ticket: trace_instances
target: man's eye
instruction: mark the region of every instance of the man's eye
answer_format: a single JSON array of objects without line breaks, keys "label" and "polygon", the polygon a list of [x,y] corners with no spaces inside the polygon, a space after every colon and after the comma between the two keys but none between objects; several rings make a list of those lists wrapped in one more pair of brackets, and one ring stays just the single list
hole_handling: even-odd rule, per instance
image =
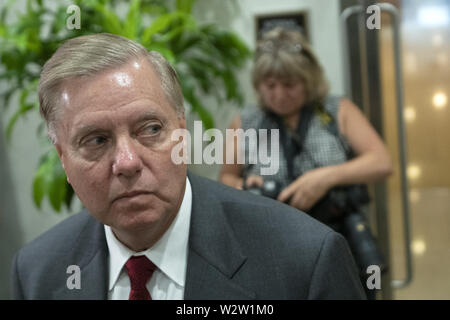
[{"label": "man's eye", "polygon": [[141,135],[154,135],[158,134],[161,130],[162,129],[161,125],[157,124],[153,124],[143,127],[143,129],[141,131]]},{"label": "man's eye", "polygon": [[96,136],[87,139],[86,138],[84,142],[82,142],[82,145],[89,147],[98,147],[103,145],[107,142],[107,138],[103,136]]}]

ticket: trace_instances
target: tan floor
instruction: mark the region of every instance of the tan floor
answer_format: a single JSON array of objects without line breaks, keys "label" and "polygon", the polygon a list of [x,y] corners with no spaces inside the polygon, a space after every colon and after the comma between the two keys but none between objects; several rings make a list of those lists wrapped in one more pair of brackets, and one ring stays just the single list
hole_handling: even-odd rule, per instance
[{"label": "tan floor", "polygon": [[[408,287],[393,291],[393,299],[450,299],[450,188],[426,188],[422,189],[411,189],[410,195],[412,235],[411,248],[413,255],[413,281]],[[393,278],[404,279],[405,267],[403,234],[401,224],[400,210],[396,210],[400,205],[400,196],[391,196],[391,230],[390,234],[391,242],[391,258],[393,266]]]}]

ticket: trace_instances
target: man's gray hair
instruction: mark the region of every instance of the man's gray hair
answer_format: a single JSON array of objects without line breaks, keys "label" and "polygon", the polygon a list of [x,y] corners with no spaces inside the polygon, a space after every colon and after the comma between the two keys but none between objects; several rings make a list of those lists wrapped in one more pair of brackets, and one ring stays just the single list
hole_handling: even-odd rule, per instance
[{"label": "man's gray hair", "polygon": [[41,74],[38,93],[40,105],[40,112],[46,122],[49,136],[53,143],[56,143],[55,124],[60,107],[58,107],[63,83],[68,80],[78,77],[89,77],[125,64],[135,59],[146,58],[160,79],[162,88],[169,102],[173,106],[179,117],[184,116],[183,95],[177,75],[175,71],[160,53],[153,51],[148,51],[139,43],[117,35],[102,33],[73,38],[65,42],[44,65]]}]

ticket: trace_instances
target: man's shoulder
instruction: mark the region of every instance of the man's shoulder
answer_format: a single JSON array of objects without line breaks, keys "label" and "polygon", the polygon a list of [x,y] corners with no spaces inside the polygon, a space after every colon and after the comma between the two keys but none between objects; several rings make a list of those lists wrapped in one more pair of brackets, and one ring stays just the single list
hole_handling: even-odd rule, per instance
[{"label": "man's shoulder", "polygon": [[34,262],[42,260],[42,258],[51,255],[57,255],[62,254],[72,249],[76,241],[87,225],[95,223],[95,219],[92,218],[89,213],[84,210],[69,217],[51,228],[23,247],[20,251],[21,257],[29,259]]},{"label": "man's shoulder", "polygon": [[[194,185],[204,184],[200,189],[196,191],[194,186],[193,192],[198,192],[203,193],[208,189],[208,194],[205,198],[213,196],[221,202],[224,213],[229,219],[228,220],[231,224],[237,226],[243,223],[252,225],[253,229],[260,228],[262,233],[266,231],[275,236],[290,237],[294,239],[299,239],[303,242],[309,238],[313,239],[313,242],[318,239],[324,239],[328,233],[333,232],[329,227],[321,223],[307,214],[288,205],[266,197],[258,196],[246,191],[239,190],[209,179],[195,176],[196,183]],[[191,181],[193,176],[190,176]],[[302,236],[297,236],[302,233]]]},{"label": "man's shoulder", "polygon": [[[208,250],[229,253],[231,249],[245,257],[246,261],[240,276],[242,281],[248,284],[249,279],[265,282],[262,288],[256,283],[251,283],[251,287],[257,291],[263,296],[272,297],[275,291],[277,297],[284,297],[292,299],[303,299],[314,296],[310,295],[311,286],[326,289],[327,285],[317,281],[312,283],[313,277],[325,277],[332,268],[334,263],[357,273],[349,258],[350,254],[344,238],[327,226],[314,219],[305,213],[285,204],[265,197],[253,195],[249,192],[235,189],[207,179],[196,177],[190,177],[194,199],[193,208],[202,212],[192,212],[192,219],[196,219],[195,235],[195,239],[208,240]],[[324,258],[332,253],[336,259],[333,263],[323,262],[328,260]],[[209,235],[199,238],[198,233]],[[349,275],[353,282],[354,275]],[[215,235],[220,241],[216,241]],[[270,288],[267,292],[263,290]]]},{"label": "man's shoulder", "polygon": [[12,290],[13,297],[20,299],[52,299],[58,290],[63,287],[65,288],[68,267],[75,265],[82,269],[90,262],[104,241],[104,231],[102,234],[103,225],[98,222],[85,210],[64,220],[29,243],[17,252],[14,258],[11,270],[12,280],[14,284]]}]

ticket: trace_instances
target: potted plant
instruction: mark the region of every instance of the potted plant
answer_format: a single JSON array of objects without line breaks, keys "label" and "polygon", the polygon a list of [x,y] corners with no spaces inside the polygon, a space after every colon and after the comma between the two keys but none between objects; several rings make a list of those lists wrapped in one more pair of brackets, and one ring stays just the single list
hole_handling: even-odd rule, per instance
[{"label": "potted plant", "polygon": [[[79,28],[69,28],[68,19],[78,18],[73,16],[78,10],[70,11],[66,5],[53,1],[51,7],[44,0],[26,0],[26,11],[18,15],[15,23],[7,24],[6,20],[12,12],[11,0],[0,10],[0,79],[8,82],[8,89],[0,94],[0,104],[5,108],[14,108],[12,117],[8,121],[6,132],[7,139],[11,137],[16,122],[30,112],[38,112],[39,107],[36,95],[40,71],[43,65],[66,39],[86,34],[105,32],[117,34],[139,42],[149,50],[157,50],[167,58],[178,73],[186,101],[190,104],[192,112],[198,115],[206,129],[213,127],[214,123],[211,113],[202,103],[202,97],[213,96],[219,104],[232,101],[238,105],[243,105],[243,97],[235,76],[235,71],[242,67],[250,55],[250,51],[239,37],[231,32],[222,30],[214,24],[198,24],[191,11],[196,0],[178,0],[174,1],[154,0],[77,0],[72,3],[79,11]],[[33,200],[39,209],[43,200],[47,196],[54,210],[59,213],[63,205],[70,209],[74,193],[67,181],[55,149],[50,147],[42,155],[33,180]],[[19,105],[10,105],[11,96],[19,94]],[[45,135],[43,121],[38,130],[39,135]],[[127,14],[121,14],[124,7]]]}]

